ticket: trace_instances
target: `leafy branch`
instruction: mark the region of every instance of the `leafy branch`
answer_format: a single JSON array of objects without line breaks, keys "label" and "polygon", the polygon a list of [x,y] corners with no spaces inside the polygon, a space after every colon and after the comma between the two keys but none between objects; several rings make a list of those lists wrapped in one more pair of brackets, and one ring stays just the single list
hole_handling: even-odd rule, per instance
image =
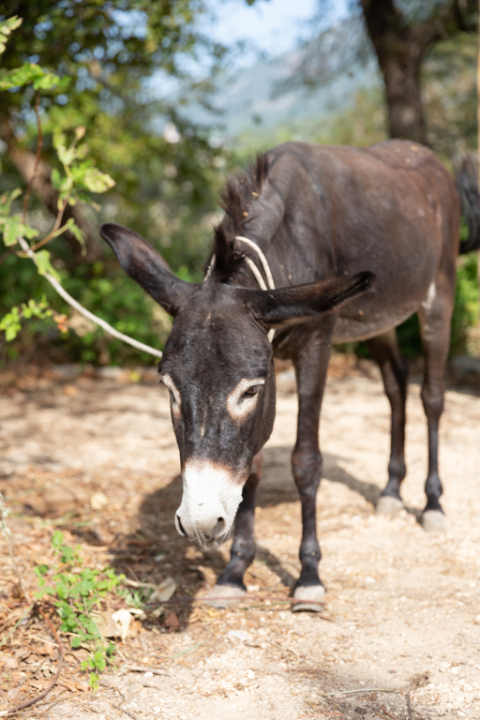
[{"label": "leafy branch", "polygon": [[[14,91],[30,83],[37,92],[34,109],[37,121],[38,133],[37,149],[34,169],[24,196],[22,214],[12,212],[13,203],[23,192],[18,188],[0,198],[0,228],[3,232],[3,239],[8,251],[0,258],[0,262],[13,251],[21,258],[28,258],[34,262],[40,275],[44,276],[63,299],[81,314],[113,336],[145,352],[161,358],[162,353],[121,333],[78,303],[62,286],[60,276],[53,266],[49,251],[41,248],[53,239],[67,231],[71,232],[85,249],[85,239],[81,230],[71,217],[61,225],[67,204],[73,206],[80,200],[92,202],[87,192],[102,193],[113,187],[115,183],[109,175],[98,170],[87,157],[89,149],[85,142],[80,142],[86,133],[82,125],[75,129],[73,140],[69,144],[64,133],[55,132],[53,139],[58,158],[63,168],[63,174],[57,169],[53,169],[51,180],[59,195],[57,216],[52,231],[33,245],[28,243],[38,237],[38,231],[26,223],[30,195],[38,171],[43,143],[41,120],[39,112],[40,90],[64,89],[70,78],[61,78],[44,70],[38,65],[25,62],[21,67],[10,71],[0,70],[0,91]],[[0,329],[4,330],[7,341],[14,340],[20,328],[20,318],[37,317],[44,319],[53,316],[42,306],[28,304],[20,308],[13,308],[0,321]],[[13,31],[20,26],[22,20],[15,16],[0,23],[0,55],[5,49],[6,43]]]}]

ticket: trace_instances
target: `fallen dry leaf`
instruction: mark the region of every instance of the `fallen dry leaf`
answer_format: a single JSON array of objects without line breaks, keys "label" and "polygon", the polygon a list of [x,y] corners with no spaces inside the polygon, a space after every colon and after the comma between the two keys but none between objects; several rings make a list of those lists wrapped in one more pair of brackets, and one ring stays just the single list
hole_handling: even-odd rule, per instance
[{"label": "fallen dry leaf", "polygon": [[166,617],[164,623],[170,632],[176,632],[181,629],[181,625],[179,620],[175,612],[176,611],[171,610]]}]

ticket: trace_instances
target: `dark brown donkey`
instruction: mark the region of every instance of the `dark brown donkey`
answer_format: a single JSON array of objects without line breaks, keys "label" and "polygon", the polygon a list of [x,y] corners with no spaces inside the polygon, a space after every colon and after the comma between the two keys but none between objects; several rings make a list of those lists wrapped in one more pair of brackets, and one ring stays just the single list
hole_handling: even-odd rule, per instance
[{"label": "dark brown donkey", "polygon": [[[225,215],[215,234],[207,278],[202,284],[190,284],[175,278],[159,255],[146,241],[127,228],[107,223],[100,232],[113,249],[123,269],[175,318],[158,371],[170,392],[173,425],[179,447],[183,481],[183,498],[175,519],[178,531],[204,549],[216,547],[235,531],[230,560],[212,595],[222,597],[244,593],[243,573],[254,558],[254,498],[261,471],[261,450],[271,433],[275,412],[275,383],[273,356],[292,359],[296,371],[299,403],[297,439],[291,460],[302,506],[303,535],[300,548],[301,572],[293,597],[305,603],[294,606],[318,610],[325,591],[318,574],[320,549],[316,533],[316,495],[322,472],[322,458],[319,447],[319,416],[332,344],[365,339],[380,368],[392,410],[390,475],[376,511],[392,514],[401,507],[400,486],[405,474],[404,437],[407,370],[396,340],[395,327],[415,312],[419,314],[426,366],[422,395],[428,426],[429,460],[423,524],[426,530],[443,530],[444,518],[439,499],[442,493],[437,461],[439,419],[443,408],[443,374],[448,352],[459,242],[460,200],[452,177],[428,149],[410,142],[391,141],[364,149],[325,147],[293,142],[280,145],[259,158],[248,174],[229,179],[222,196]],[[478,187],[465,172],[458,183],[470,209],[471,238],[467,249],[478,247]],[[261,290],[271,270],[276,290]],[[266,268],[256,247],[261,248],[268,261]]]}]

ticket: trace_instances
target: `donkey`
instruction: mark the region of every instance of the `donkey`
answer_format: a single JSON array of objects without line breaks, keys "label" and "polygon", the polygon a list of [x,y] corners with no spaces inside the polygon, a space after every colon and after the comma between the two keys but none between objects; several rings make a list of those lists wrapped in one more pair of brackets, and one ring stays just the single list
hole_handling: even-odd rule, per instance
[{"label": "donkey", "polygon": [[[422,398],[427,419],[429,458],[423,526],[428,532],[445,529],[437,458],[439,421],[443,408],[443,375],[448,352],[459,246],[460,200],[452,176],[427,148],[415,143],[395,140],[360,149],[287,142],[258,157],[247,173],[230,178],[222,194],[224,217],[215,232],[205,281],[197,285],[178,280],[155,249],[132,230],[108,222],[99,229],[123,268],[175,319],[159,367],[160,377],[170,392],[172,421],[180,453],[184,497],[174,519],[178,532],[206,551],[219,546],[233,533],[232,555],[211,596],[222,607],[226,597],[244,594],[243,575],[255,556],[254,527],[255,493],[261,474],[261,451],[272,430],[275,413],[275,380],[273,357],[292,360],[296,374],[299,404],[297,437],[292,456],[293,474],[301,500],[303,530],[300,548],[301,572],[294,590],[294,609],[320,610],[325,591],[317,570],[321,556],[316,529],[316,496],[323,469],[319,443],[319,419],[332,343],[366,340],[371,353],[379,365],[392,413],[390,458],[387,482],[376,511],[391,515],[403,507],[399,489],[405,476],[404,440],[407,369],[397,343],[395,327],[417,311],[426,362]],[[477,210],[480,200],[474,178],[464,173],[459,187],[471,211],[470,238],[464,250],[480,246]]]}]

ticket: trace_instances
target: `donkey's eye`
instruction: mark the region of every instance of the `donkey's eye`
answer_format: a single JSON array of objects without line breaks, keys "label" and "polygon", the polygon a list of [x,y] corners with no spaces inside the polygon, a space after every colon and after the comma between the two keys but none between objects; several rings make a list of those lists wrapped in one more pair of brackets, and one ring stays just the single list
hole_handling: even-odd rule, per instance
[{"label": "donkey's eye", "polygon": [[244,397],[249,397],[254,396],[259,392],[260,388],[259,384],[258,386],[252,386],[247,389],[244,393]]}]

